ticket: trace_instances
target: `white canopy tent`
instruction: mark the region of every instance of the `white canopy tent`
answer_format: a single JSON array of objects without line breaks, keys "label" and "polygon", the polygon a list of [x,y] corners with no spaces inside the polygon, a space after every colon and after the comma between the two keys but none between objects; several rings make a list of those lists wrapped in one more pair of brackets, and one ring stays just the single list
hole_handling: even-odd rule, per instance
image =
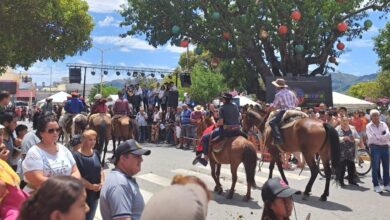
[{"label": "white canopy tent", "polygon": [[332,92],[333,98],[333,103],[334,107],[346,107],[349,112],[356,110],[362,110],[371,109],[376,107],[376,104],[374,103],[363,100],[353,97],[343,94],[336,92]]},{"label": "white canopy tent", "polygon": [[[48,97],[48,98],[52,98],[53,99],[52,102],[56,104],[61,104],[65,101],[66,101],[68,96],[69,96],[71,95],[65,92],[61,91],[62,92],[59,92]],[[43,99],[37,102],[39,104],[43,104],[46,100],[46,99],[47,98]]]},{"label": "white canopy tent", "polygon": [[235,96],[234,99],[238,99],[237,98],[239,99],[240,106],[251,105],[260,105],[260,104],[256,102],[245,96]]}]

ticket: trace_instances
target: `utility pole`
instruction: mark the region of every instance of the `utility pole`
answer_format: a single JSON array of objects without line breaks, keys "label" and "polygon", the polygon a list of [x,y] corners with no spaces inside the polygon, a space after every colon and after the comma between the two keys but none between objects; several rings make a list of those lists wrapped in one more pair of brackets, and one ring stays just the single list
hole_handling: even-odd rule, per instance
[{"label": "utility pole", "polygon": [[50,68],[50,85],[49,90],[51,96],[52,94],[52,65]]}]

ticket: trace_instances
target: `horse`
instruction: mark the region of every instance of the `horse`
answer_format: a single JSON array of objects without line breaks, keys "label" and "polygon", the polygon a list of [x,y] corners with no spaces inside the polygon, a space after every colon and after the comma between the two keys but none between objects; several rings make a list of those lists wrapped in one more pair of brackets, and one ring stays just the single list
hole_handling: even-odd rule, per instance
[{"label": "horse", "polygon": [[62,129],[64,140],[65,138],[65,143],[68,143],[71,136],[78,134],[82,134],[82,132],[86,129],[88,125],[88,121],[87,116],[86,116],[83,114],[76,114],[75,116],[68,118],[65,122],[64,120],[64,116],[61,116],[59,120],[59,124]]},{"label": "horse", "polygon": [[[269,178],[272,178],[272,173],[276,161],[276,163],[282,178],[288,185],[288,183],[283,170],[280,154],[284,152],[302,152],[303,155],[311,171],[311,176],[303,194],[303,199],[308,199],[314,182],[318,174],[318,168],[315,162],[315,158],[317,154],[320,156],[325,170],[326,182],[324,191],[320,198],[321,201],[326,201],[329,194],[329,188],[332,170],[333,168],[336,172],[339,165],[340,151],[339,137],[336,131],[331,125],[306,117],[297,119],[292,126],[285,128],[281,128],[281,134],[285,144],[279,145],[274,145],[270,127],[266,122],[269,116],[269,113],[263,116],[256,112],[249,110],[243,119],[243,128],[244,132],[248,131],[252,126],[257,126],[262,133],[263,133],[265,146],[268,146],[272,158],[269,167]],[[335,173],[338,180],[338,172]],[[332,169],[331,169],[330,165],[331,160]]]},{"label": "horse", "polygon": [[104,149],[104,153],[102,159],[102,165],[104,162],[106,153],[109,140],[112,138],[111,131],[111,118],[109,114],[103,113],[98,113],[90,115],[88,120],[89,128],[94,130],[98,135],[98,136],[95,149],[99,152],[99,155],[101,155]]},{"label": "horse", "polygon": [[121,141],[125,141],[129,139],[134,139],[134,129],[136,128],[134,123],[132,119],[129,117],[125,115],[114,118],[113,117],[111,121],[112,127],[112,131],[113,151],[113,155],[114,155],[116,147],[116,141],[118,141],[118,145],[119,145]]}]

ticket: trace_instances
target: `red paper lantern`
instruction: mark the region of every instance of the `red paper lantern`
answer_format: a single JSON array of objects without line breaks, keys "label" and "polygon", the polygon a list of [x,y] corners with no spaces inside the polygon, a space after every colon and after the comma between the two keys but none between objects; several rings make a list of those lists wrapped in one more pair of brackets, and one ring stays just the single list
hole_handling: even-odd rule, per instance
[{"label": "red paper lantern", "polygon": [[338,50],[343,50],[345,48],[345,44],[339,41],[337,45],[336,46]]},{"label": "red paper lantern", "polygon": [[220,61],[221,60],[217,57],[213,57],[211,61],[211,66],[213,67],[217,67],[219,65]]},{"label": "red paper lantern", "polygon": [[296,10],[292,12],[290,16],[292,20],[293,19],[295,21],[299,21],[301,18],[301,14],[299,10]]},{"label": "red paper lantern", "polygon": [[189,43],[190,42],[186,40],[182,40],[181,42],[180,40],[180,47],[187,47]]},{"label": "red paper lantern", "polygon": [[278,29],[279,36],[280,35],[285,35],[286,34],[288,30],[287,26],[283,25],[280,25]]},{"label": "red paper lantern", "polygon": [[223,31],[223,36],[224,40],[228,41],[229,40],[231,39],[231,34],[230,33],[225,31],[224,33]]},{"label": "red paper lantern", "polygon": [[345,22],[341,22],[337,24],[337,30],[340,32],[345,32],[347,30],[348,26]]}]

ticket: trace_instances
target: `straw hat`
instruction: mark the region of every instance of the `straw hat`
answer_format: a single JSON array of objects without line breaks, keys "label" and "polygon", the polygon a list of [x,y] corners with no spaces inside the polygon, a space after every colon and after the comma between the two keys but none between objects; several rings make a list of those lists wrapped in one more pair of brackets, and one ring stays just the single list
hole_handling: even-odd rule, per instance
[{"label": "straw hat", "polygon": [[285,80],[281,78],[279,78],[274,81],[272,81],[272,84],[277,87],[280,88],[287,88],[288,86],[286,84]]},{"label": "straw hat", "polygon": [[102,99],[102,95],[101,94],[97,94],[94,96],[94,100],[97,100]]},{"label": "straw hat", "polygon": [[194,110],[197,111],[202,111],[205,109],[200,105],[196,105],[198,106],[195,106]]}]

